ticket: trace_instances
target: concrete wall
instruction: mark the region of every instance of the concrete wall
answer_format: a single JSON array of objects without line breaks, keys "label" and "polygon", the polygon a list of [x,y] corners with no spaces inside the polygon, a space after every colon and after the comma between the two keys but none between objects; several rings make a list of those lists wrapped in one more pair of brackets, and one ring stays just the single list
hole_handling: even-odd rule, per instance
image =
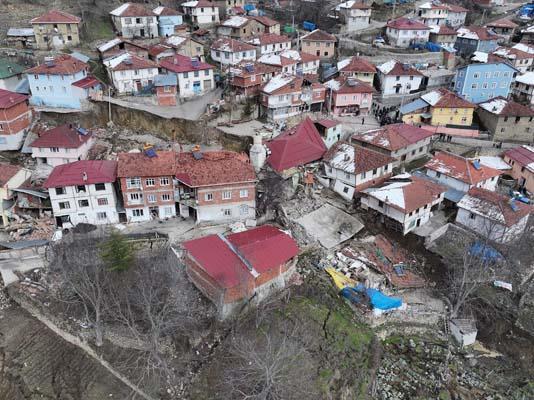
[{"label": "concrete wall", "polygon": [[49,75],[43,74],[37,75],[29,74],[27,75],[32,96],[30,99],[30,104],[38,106],[52,107],[74,109],[81,109],[81,106],[83,98],[77,97],[81,94],[73,90],[72,83],[82,79],[87,75],[85,70],[72,75]]},{"label": "concrete wall", "polygon": [[534,193],[534,172],[530,171],[528,168],[524,167],[519,163],[513,160],[506,156],[504,156],[504,161],[508,163],[508,164],[512,166],[512,170],[505,173],[510,174],[513,178],[517,180],[518,184],[525,187],[529,192]]},{"label": "concrete wall", "polygon": [[70,24],[61,23],[57,24],[33,24],[33,28],[35,35],[36,46],[41,50],[58,49],[69,46],[77,46],[80,42],[78,24]]},{"label": "concrete wall", "polygon": [[504,141],[534,143],[534,133],[533,118],[528,116],[518,117],[511,116],[506,118],[489,112],[481,108],[478,108],[477,113],[481,122],[490,133],[494,141]]}]

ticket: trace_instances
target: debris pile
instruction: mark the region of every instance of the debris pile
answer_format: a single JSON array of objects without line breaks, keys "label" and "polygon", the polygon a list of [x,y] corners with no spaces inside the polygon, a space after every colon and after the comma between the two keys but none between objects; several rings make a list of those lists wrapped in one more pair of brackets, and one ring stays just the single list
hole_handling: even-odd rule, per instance
[{"label": "debris pile", "polygon": [[8,232],[11,238],[16,241],[23,240],[45,240],[49,239],[53,236],[55,229],[54,219],[48,216],[43,216],[39,218],[34,218],[24,215],[19,215],[20,220],[12,223],[4,230]]}]

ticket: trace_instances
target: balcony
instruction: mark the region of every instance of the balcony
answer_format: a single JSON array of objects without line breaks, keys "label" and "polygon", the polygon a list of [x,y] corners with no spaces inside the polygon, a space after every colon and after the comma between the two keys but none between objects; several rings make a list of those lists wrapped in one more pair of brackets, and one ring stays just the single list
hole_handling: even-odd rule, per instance
[{"label": "balcony", "polygon": [[189,207],[196,208],[198,207],[198,201],[195,195],[195,193],[180,193],[180,191],[176,190],[175,189],[174,196],[174,200],[179,203],[185,205]]}]

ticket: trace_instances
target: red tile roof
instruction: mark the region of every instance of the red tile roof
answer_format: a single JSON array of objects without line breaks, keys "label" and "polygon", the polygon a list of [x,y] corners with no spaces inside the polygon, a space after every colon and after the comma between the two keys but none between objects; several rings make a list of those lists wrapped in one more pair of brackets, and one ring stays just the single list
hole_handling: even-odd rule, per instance
[{"label": "red tile roof", "polygon": [[247,155],[228,151],[211,151],[209,152],[202,152],[202,159],[195,159],[192,152],[185,152],[178,154],[176,164],[175,175],[178,180],[191,187],[196,187],[220,185],[256,181],[256,175]]},{"label": "red tile roof", "polygon": [[360,80],[353,78],[343,76],[333,80],[339,84],[337,87],[331,82],[330,86],[327,82],[327,87],[331,87],[333,91],[337,94],[367,93],[374,93],[375,89],[369,84]]},{"label": "red tile roof", "polygon": [[[338,142],[329,149],[323,158],[325,162],[330,162],[339,154],[349,152],[352,154],[349,158],[354,165],[354,174],[371,171],[394,162],[395,159],[385,154],[351,144],[342,142]],[[346,170],[339,165],[335,168]],[[341,161],[342,165],[345,162]]]},{"label": "red tile roof", "polygon": [[0,187],[4,187],[8,183],[10,179],[14,177],[22,168],[18,166],[5,163],[0,163]]},{"label": "red tile roof", "polygon": [[[529,116],[530,117],[534,116],[534,110],[524,105],[518,103],[512,100],[507,99],[501,96],[499,96],[488,101],[477,104],[479,106],[487,111],[499,116],[504,117]],[[490,111],[481,106],[484,104],[490,104],[497,100],[501,100],[507,103],[502,109],[494,111]]]},{"label": "red tile roof", "polygon": [[246,42],[255,45],[264,45],[282,43],[291,42],[290,38],[286,36],[273,33],[266,33],[253,37]]},{"label": "red tile roof", "polygon": [[464,99],[457,94],[448,90],[444,88],[440,88],[435,91],[438,92],[440,96],[439,100],[435,103],[430,105],[433,107],[436,108],[474,108],[477,106]]},{"label": "red tile roof", "polygon": [[497,222],[504,223],[508,228],[518,223],[520,220],[529,215],[532,210],[531,206],[518,201],[514,201],[514,207],[517,210],[512,209],[510,197],[499,193],[479,188],[471,188],[468,192],[457,205],[458,207],[473,211]]},{"label": "red tile roof", "polygon": [[475,185],[480,182],[484,181],[493,177],[498,177],[503,172],[480,164],[479,169],[475,168],[473,160],[468,159],[452,153],[439,151],[435,154],[432,160],[431,160],[425,164],[426,168],[461,181],[470,185]]},{"label": "red tile roof", "polygon": [[[173,16],[182,15],[183,13],[171,8],[167,7],[158,7],[153,10],[153,11],[156,15],[161,16]],[[154,11],[158,10],[158,12],[157,13]]]},{"label": "red tile roof", "polygon": [[110,68],[111,70],[116,71],[122,71],[140,69],[145,69],[158,68],[158,64],[153,61],[140,57],[134,54],[129,53],[129,57],[126,58],[114,67]]},{"label": "red tile roof", "polygon": [[224,51],[239,52],[244,51],[257,50],[254,46],[234,39],[226,38],[222,38],[215,41],[211,44],[210,48],[215,50]]},{"label": "red tile roof", "polygon": [[433,133],[424,129],[419,128],[415,126],[402,123],[397,124],[391,124],[378,129],[365,132],[360,134],[356,134],[352,136],[353,141],[358,141],[365,142],[390,151],[395,151],[399,149],[404,148],[410,145],[432,136]]},{"label": "red tile roof", "polygon": [[318,29],[315,30],[307,34],[302,36],[301,39],[303,41],[322,41],[333,42],[337,42],[337,38],[333,35],[327,32]]},{"label": "red tile roof", "polygon": [[77,185],[84,185],[100,183],[112,183],[116,181],[117,175],[117,162],[109,160],[82,160],[57,166],[55,167],[43,186],[47,188],[61,187]]},{"label": "red tile roof", "polygon": [[285,131],[277,137],[265,143],[271,152],[267,159],[268,164],[276,171],[280,172],[318,160],[326,153],[326,147],[319,133],[312,120],[308,117],[297,126]]},{"label": "red tile roof", "polygon": [[176,153],[172,151],[157,151],[157,157],[148,157],[144,152],[134,153],[118,153],[118,169],[117,173],[118,177],[147,177],[170,176],[174,176],[176,168]]},{"label": "red tile roof", "polygon": [[431,34],[444,35],[452,35],[456,36],[457,34],[456,30],[453,28],[446,25],[440,25],[439,28],[438,32],[435,32],[431,31]]},{"label": "red tile roof", "polygon": [[390,28],[401,30],[429,30],[431,28],[421,22],[414,20],[402,17],[402,18],[395,19],[387,22],[386,26]]},{"label": "red tile roof", "polygon": [[[383,67],[387,63],[381,64],[377,69],[386,76],[423,76],[423,74],[418,70],[410,65],[404,64],[396,60],[394,66],[387,73],[381,72],[383,71]],[[390,60],[393,61],[395,60]]]},{"label": "red tile roof", "polygon": [[26,71],[27,74],[39,74],[62,75],[69,75],[77,73],[83,70],[87,70],[89,65],[67,54],[62,54],[56,57],[55,56],[53,63],[47,65],[47,63],[43,63],[35,67],[31,68]]},{"label": "red tile roof", "polygon": [[32,24],[60,23],[77,24],[81,22],[81,18],[59,10],[50,10],[49,12],[33,19],[29,22]]},{"label": "red tile roof", "polygon": [[247,231],[229,235],[225,238],[234,248],[233,250],[219,235],[210,235],[205,237],[184,242],[183,246],[191,257],[222,288],[230,288],[242,284],[244,274],[251,274],[248,266],[244,263],[242,258],[259,274],[265,273],[286,263],[299,254],[299,249],[295,240],[277,228],[269,225],[264,225]]},{"label": "red tile roof", "polygon": [[497,20],[490,22],[486,24],[486,27],[509,28],[515,28],[519,26],[508,18],[502,18]]},{"label": "red tile roof", "polygon": [[7,109],[12,107],[20,103],[28,100],[28,96],[23,94],[18,93],[2,89],[0,89],[0,109]]},{"label": "red tile roof", "polygon": [[469,10],[458,5],[454,4],[443,3],[443,5],[445,5],[450,12],[457,13],[469,12]]},{"label": "red tile roof", "polygon": [[270,18],[266,16],[249,16],[248,18],[256,21],[262,25],[269,27],[270,27],[281,24],[279,22]]},{"label": "red tile roof", "polygon": [[97,86],[102,83],[99,80],[93,76],[88,75],[80,80],[72,83],[72,85],[81,88],[91,88]]},{"label": "red tile roof", "polygon": [[203,62],[197,61],[197,65],[193,66],[193,62],[191,57],[190,57],[177,54],[171,57],[166,57],[160,60],[160,67],[176,73],[180,73],[193,71],[198,70],[207,70],[215,68],[213,65]]},{"label": "red tile roof", "polygon": [[468,27],[461,28],[458,32],[458,37],[466,36],[467,38],[471,39],[471,35],[468,33],[475,33],[479,40],[486,41],[491,40],[495,40],[499,38],[499,36],[491,32],[485,27],[473,26],[466,26]]},{"label": "red tile roof", "polygon": [[534,147],[524,145],[505,151],[504,155],[512,159],[517,162],[522,166],[527,166],[532,163],[534,170]]},{"label": "red tile roof", "polygon": [[326,128],[327,129],[331,128],[340,124],[341,122],[331,119],[323,119],[316,121],[315,124],[318,124]]},{"label": "red tile roof", "polygon": [[353,56],[351,59],[350,63],[345,66],[338,71],[341,72],[356,72],[373,73],[377,72],[376,66],[372,63],[361,57]]},{"label": "red tile roof", "polygon": [[40,133],[39,137],[31,143],[31,147],[42,148],[49,148],[53,147],[64,148],[78,148],[90,139],[93,138],[91,132],[87,132],[87,134],[83,135],[78,132],[76,127],[69,124],[66,124],[59,126]]}]

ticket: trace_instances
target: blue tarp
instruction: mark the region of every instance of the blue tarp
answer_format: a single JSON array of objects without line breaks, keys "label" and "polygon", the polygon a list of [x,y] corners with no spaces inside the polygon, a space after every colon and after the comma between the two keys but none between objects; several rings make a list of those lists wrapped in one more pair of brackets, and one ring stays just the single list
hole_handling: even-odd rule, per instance
[{"label": "blue tarp", "polygon": [[243,7],[243,9],[247,12],[254,10],[255,10],[255,6],[252,4],[245,4]]},{"label": "blue tarp", "polygon": [[304,21],[303,24],[303,29],[310,31],[312,31],[316,29],[316,25],[312,22],[308,21]]},{"label": "blue tarp", "polygon": [[491,261],[496,262],[504,258],[503,257],[502,254],[492,247],[486,244],[479,242],[474,242],[470,248],[469,253],[474,256],[480,257],[483,261],[487,262]]},{"label": "blue tarp", "polygon": [[402,301],[400,298],[390,297],[384,294],[378,290],[369,288],[365,288],[363,285],[359,284],[353,288],[347,287],[341,290],[341,295],[346,298],[355,303],[359,303],[362,301],[364,292],[368,296],[372,307],[377,309],[384,310],[389,310],[401,307],[402,305]]},{"label": "blue tarp", "polygon": [[437,52],[441,51],[441,46],[438,44],[431,42],[427,42],[425,46],[425,48],[431,52]]}]

